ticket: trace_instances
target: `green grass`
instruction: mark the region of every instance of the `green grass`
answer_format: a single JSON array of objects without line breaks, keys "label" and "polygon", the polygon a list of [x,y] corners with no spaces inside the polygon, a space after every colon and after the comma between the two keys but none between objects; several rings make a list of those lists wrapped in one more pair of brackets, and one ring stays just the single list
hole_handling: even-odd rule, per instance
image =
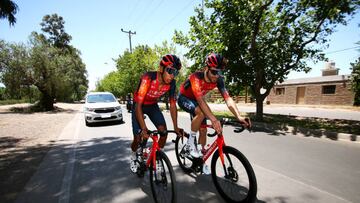
[{"label": "green grass", "polygon": [[0,100],[0,105],[8,105],[15,104],[26,103],[30,102],[26,99],[21,99],[23,100]]},{"label": "green grass", "polygon": [[[360,121],[347,120],[339,119],[334,119],[318,118],[310,117],[290,116],[286,115],[264,114],[263,117],[263,121],[257,121],[255,117],[255,113],[250,113],[248,114],[242,114],[242,116],[246,116],[250,118],[253,122],[262,122],[271,124],[277,126],[281,129],[283,125],[291,126],[296,128],[300,127],[310,129],[324,130],[332,132],[343,133],[347,133],[351,134],[360,135]],[[223,117],[235,119],[235,117],[228,111],[223,112],[214,112],[215,116],[219,117]]]}]

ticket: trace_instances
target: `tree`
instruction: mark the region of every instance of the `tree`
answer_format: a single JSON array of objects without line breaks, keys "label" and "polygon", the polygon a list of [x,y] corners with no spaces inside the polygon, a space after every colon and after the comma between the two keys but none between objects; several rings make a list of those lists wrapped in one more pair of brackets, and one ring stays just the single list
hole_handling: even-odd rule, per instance
[{"label": "tree", "polygon": [[33,47],[32,51],[33,73],[35,85],[37,86],[42,94],[41,105],[45,107],[46,110],[51,110],[53,107],[53,103],[54,97],[61,101],[71,101],[80,99],[85,95],[88,86],[87,73],[85,65],[82,61],[80,56],[80,52],[69,44],[72,37],[65,32],[64,26],[65,22],[62,17],[55,14],[50,15],[45,15],[41,23],[43,34],[39,34],[35,32],[32,35],[32,42]]},{"label": "tree", "polygon": [[0,44],[0,80],[6,87],[6,94],[12,99],[20,99],[24,96],[23,91],[31,86],[30,82],[26,76],[28,74],[26,70],[28,63],[28,51],[27,47],[23,44],[7,43],[1,39]]},{"label": "tree", "polygon": [[18,10],[18,6],[13,1],[9,0],[0,0],[0,19],[8,18],[7,19],[9,22],[10,27],[11,26],[13,26],[16,22],[15,14],[16,14]]},{"label": "tree", "polygon": [[351,63],[352,69],[351,79],[352,89],[353,90],[355,94],[354,99],[354,105],[356,106],[360,106],[360,58],[359,56],[358,60],[353,63]]},{"label": "tree", "polygon": [[[338,24],[347,24],[347,17],[353,15],[358,8],[360,1],[341,0],[337,1],[329,0],[261,0],[257,1],[235,0],[205,0],[205,6],[213,11],[208,18],[203,11],[197,7],[196,11],[197,15],[190,18],[190,24],[191,28],[187,36],[180,31],[175,31],[174,39],[176,43],[186,46],[190,51],[185,55],[195,60],[194,67],[198,68],[202,66],[206,54],[213,51],[221,53],[229,60],[229,65],[225,74],[227,81],[240,88],[241,85],[249,87],[256,99],[256,113],[257,119],[261,120],[263,116],[263,101],[269,94],[275,83],[282,82],[291,71],[303,71],[308,72],[311,68],[306,65],[305,60],[309,59],[315,62],[325,59],[321,51],[327,44],[327,38],[335,29]],[[266,89],[262,94],[262,89]]]},{"label": "tree", "polygon": [[[17,95],[21,96],[24,87],[27,87],[29,98],[33,92],[31,87],[35,86],[41,93],[39,105],[41,110],[53,110],[53,103],[55,98],[59,101],[72,101],[81,99],[86,93],[88,85],[86,66],[82,61],[78,50],[69,44],[69,41],[63,39],[65,35],[68,40],[72,37],[63,32],[63,19],[55,14],[53,18],[44,18],[45,22],[42,23],[45,31],[49,31],[49,33],[41,33],[33,32],[30,37],[30,47],[20,44],[6,43],[0,40],[0,79],[5,85],[7,90],[12,96]],[[56,29],[46,29],[55,23],[62,31],[56,31]],[[53,19],[59,19],[54,23]],[[51,22],[47,22],[48,19],[51,19]],[[62,33],[59,35],[56,33]]]},{"label": "tree", "polygon": [[[112,92],[115,96],[120,97],[126,97],[128,93],[133,93],[136,89],[139,82],[140,76],[146,72],[151,70],[155,71],[158,70],[159,65],[159,61],[162,56],[169,53],[176,54],[175,46],[164,41],[161,45],[155,45],[153,49],[147,45],[142,45],[136,46],[132,53],[127,50],[115,60],[116,64],[117,70],[112,72],[108,74],[101,80],[96,83],[96,91],[108,91]],[[178,84],[185,80],[186,75],[186,71],[181,71],[179,75],[176,79]],[[186,62],[183,58],[182,62],[183,66],[182,70],[186,69]]]},{"label": "tree", "polygon": [[72,38],[70,35],[65,32],[65,30],[64,26],[65,22],[62,17],[57,15],[58,14],[54,14],[50,15],[45,15],[42,20],[40,24],[45,35],[48,35],[47,41],[54,46],[58,48],[63,49],[72,50],[69,48],[69,44]]}]

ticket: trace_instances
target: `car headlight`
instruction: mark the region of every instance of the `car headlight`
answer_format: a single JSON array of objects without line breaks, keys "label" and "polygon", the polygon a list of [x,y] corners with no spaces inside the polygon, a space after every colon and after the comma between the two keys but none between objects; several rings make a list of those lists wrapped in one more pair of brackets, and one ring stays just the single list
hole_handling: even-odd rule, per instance
[{"label": "car headlight", "polygon": [[96,109],[93,108],[85,107],[85,111],[89,111],[92,112]]},{"label": "car headlight", "polygon": [[120,110],[122,108],[119,106],[114,107],[115,110]]}]

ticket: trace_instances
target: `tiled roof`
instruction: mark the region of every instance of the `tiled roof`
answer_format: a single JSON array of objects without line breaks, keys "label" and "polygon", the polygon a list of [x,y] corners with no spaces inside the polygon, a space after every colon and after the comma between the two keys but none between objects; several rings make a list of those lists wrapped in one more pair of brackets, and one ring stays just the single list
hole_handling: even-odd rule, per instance
[{"label": "tiled roof", "polygon": [[340,82],[345,82],[349,80],[350,80],[350,75],[332,75],[330,76],[326,76],[316,77],[306,78],[292,79],[286,80],[282,83],[276,85],[288,85],[301,84],[320,83]]}]

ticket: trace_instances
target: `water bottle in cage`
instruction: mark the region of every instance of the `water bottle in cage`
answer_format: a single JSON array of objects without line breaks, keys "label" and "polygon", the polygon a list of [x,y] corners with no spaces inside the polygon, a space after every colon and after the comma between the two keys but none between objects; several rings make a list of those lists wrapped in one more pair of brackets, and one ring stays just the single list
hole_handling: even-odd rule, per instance
[{"label": "water bottle in cage", "polygon": [[143,158],[145,161],[148,157],[150,153],[150,149],[151,148],[147,147],[143,149]]}]

